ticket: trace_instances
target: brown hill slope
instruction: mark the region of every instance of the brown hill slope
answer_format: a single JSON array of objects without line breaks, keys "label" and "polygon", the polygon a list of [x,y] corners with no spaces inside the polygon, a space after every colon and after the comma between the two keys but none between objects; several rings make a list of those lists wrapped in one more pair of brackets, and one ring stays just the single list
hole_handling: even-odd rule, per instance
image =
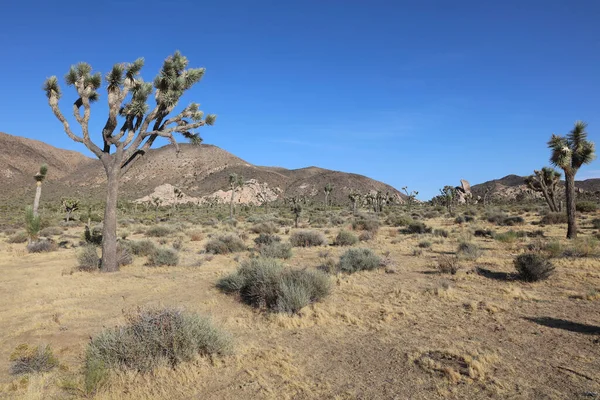
[{"label": "brown hill slope", "polygon": [[[152,195],[157,187],[168,185],[181,189],[187,197],[199,200],[214,196],[227,199],[228,178],[231,173],[242,175],[248,183],[245,196],[239,196],[242,202],[256,201],[257,188],[262,188],[277,197],[306,196],[316,201],[324,201],[323,187],[328,183],[334,184],[331,200],[340,204],[348,202],[348,194],[354,190],[363,193],[379,191],[387,192],[401,201],[404,196],[392,187],[364,176],[312,167],[290,170],[278,167],[263,167],[253,165],[213,145],[200,145],[180,144],[181,151],[177,155],[172,145],[151,150],[131,168],[121,181],[120,194],[121,199],[135,200]],[[42,162],[48,162],[53,179],[44,188],[44,197],[48,200],[56,200],[64,195],[88,199],[100,200],[104,198],[106,179],[100,161],[88,158],[78,153],[57,149],[43,143],[4,134],[6,143],[18,143],[6,148],[0,144],[0,170],[14,171],[9,185],[11,196],[17,193],[29,195],[33,188],[31,177]],[[36,149],[35,157],[31,155],[32,148]],[[6,193],[0,193],[0,197],[6,197]]]}]

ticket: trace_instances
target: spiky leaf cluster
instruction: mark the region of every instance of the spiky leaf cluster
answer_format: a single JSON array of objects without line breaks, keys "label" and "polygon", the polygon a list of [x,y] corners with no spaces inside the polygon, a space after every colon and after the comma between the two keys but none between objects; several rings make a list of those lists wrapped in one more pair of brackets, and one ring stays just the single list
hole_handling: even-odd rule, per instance
[{"label": "spiky leaf cluster", "polygon": [[587,140],[586,123],[582,121],[577,121],[573,129],[565,136],[553,134],[547,145],[552,151],[550,160],[552,164],[557,166],[569,173],[575,172],[584,164],[590,163],[595,157],[595,148],[594,143]]}]

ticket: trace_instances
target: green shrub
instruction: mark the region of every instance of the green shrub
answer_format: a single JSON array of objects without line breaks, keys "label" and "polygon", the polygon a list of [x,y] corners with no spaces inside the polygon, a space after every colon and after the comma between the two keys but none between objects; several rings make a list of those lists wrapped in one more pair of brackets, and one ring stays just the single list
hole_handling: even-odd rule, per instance
[{"label": "green shrub", "polygon": [[576,211],[584,213],[595,212],[598,208],[598,206],[596,202],[592,201],[580,201],[576,203]]},{"label": "green shrub", "polygon": [[231,234],[227,235],[222,235],[207,242],[205,248],[207,253],[216,254],[228,254],[234,252],[238,252],[246,250],[244,242],[237,236]]},{"label": "green shrub", "polygon": [[168,227],[159,225],[157,225],[148,229],[145,234],[149,237],[164,237],[168,236],[173,233],[172,229]]},{"label": "green shrub", "polygon": [[83,247],[82,247],[77,256],[78,262],[78,269],[82,271],[90,272],[97,271],[100,266],[100,259],[98,256],[96,246],[89,244]]},{"label": "green shrub", "polygon": [[432,228],[426,226],[423,222],[417,221],[413,221],[405,228],[401,230],[402,233],[409,234],[421,234],[430,233],[432,232]]},{"label": "green shrub", "polygon": [[275,258],[288,259],[292,257],[292,245],[288,242],[275,242],[265,245],[261,245],[258,251],[261,256],[267,258]]},{"label": "green shrub", "polygon": [[290,243],[295,247],[305,247],[320,246],[327,245],[327,241],[324,235],[318,231],[304,230],[294,231],[290,236]]},{"label": "green shrub", "polygon": [[278,236],[273,234],[264,233],[260,233],[259,236],[254,239],[254,242],[258,245],[268,245],[276,242],[280,242],[282,238]]},{"label": "green shrub", "polygon": [[351,273],[364,270],[372,270],[381,267],[381,258],[378,256],[371,250],[367,248],[352,248],[343,253],[339,262],[339,269],[344,272]]},{"label": "green shrub", "polygon": [[17,347],[13,352],[10,357],[11,364],[10,369],[11,374],[17,375],[20,374],[35,373],[48,372],[60,364],[54,355],[49,345],[40,345],[36,347],[31,347],[25,343]]},{"label": "green shrub", "polygon": [[409,224],[414,221],[411,217],[403,214],[397,215],[399,214],[391,214],[386,220],[386,224],[390,226],[397,227],[410,225]]},{"label": "green shrub", "polygon": [[127,368],[143,372],[151,371],[155,367],[165,361],[174,366],[182,362],[191,360],[197,355],[208,355],[229,353],[231,346],[231,340],[229,335],[215,328],[208,319],[199,316],[193,313],[187,313],[175,308],[164,308],[162,309],[139,309],[135,312],[126,315],[127,325],[111,328],[107,328],[92,339],[86,350],[85,357],[84,372],[87,382],[89,374],[98,375],[98,370]]},{"label": "green shrub", "polygon": [[446,238],[449,236],[448,231],[443,229],[434,229],[433,231],[433,235],[436,236]]},{"label": "green shrub", "polygon": [[513,226],[518,224],[522,224],[526,221],[520,216],[510,216],[502,212],[494,211],[487,213],[485,217],[487,221],[495,224],[499,226]]},{"label": "green shrub", "polygon": [[173,249],[167,248],[159,248],[149,255],[147,265],[150,266],[176,266],[179,261],[179,256],[177,251]]},{"label": "green shrub", "polygon": [[418,242],[418,247],[421,248],[430,248],[432,245],[433,244],[429,241],[425,240]]},{"label": "green shrub", "polygon": [[254,307],[267,309],[274,312],[297,313],[308,304],[319,301],[330,293],[331,288],[329,277],[320,271],[308,270],[299,270],[287,269],[277,260],[265,258],[255,258],[243,262],[236,272],[219,280],[217,287],[226,293],[233,293],[238,292],[243,302]]},{"label": "green shrub", "polygon": [[592,227],[595,229],[600,229],[600,218],[596,218],[591,220]]},{"label": "green shrub", "polygon": [[581,237],[571,242],[571,245],[567,248],[563,250],[563,255],[566,257],[593,257],[598,255],[598,239],[591,237]]},{"label": "green shrub", "polygon": [[461,257],[471,260],[475,260],[481,256],[482,252],[480,248],[474,243],[468,242],[461,242],[458,247],[457,252]]},{"label": "green shrub", "polygon": [[344,230],[340,230],[334,241],[334,245],[339,246],[351,246],[357,243],[359,239],[358,238],[358,237],[351,232]]},{"label": "green shrub", "polygon": [[550,212],[546,214],[545,214],[540,221],[540,224],[546,225],[567,223],[568,222],[567,215],[564,213],[560,212],[554,213],[555,212]]},{"label": "green shrub", "polygon": [[124,246],[128,248],[130,252],[137,256],[148,256],[152,254],[156,251],[156,247],[155,243],[150,240],[146,240],[134,241],[126,241],[122,242]]},{"label": "green shrub", "polygon": [[532,253],[526,253],[518,256],[514,259],[514,264],[520,279],[525,281],[532,282],[544,280],[550,277],[554,271],[554,267],[550,261],[538,254]]},{"label": "green shrub", "polygon": [[460,224],[464,223],[465,222],[465,218],[462,216],[457,216],[454,221],[455,223]]},{"label": "green shrub", "polygon": [[278,232],[279,228],[272,222],[262,222],[255,224],[251,229],[252,232],[258,234],[274,234]]},{"label": "green shrub", "polygon": [[23,243],[27,242],[28,238],[28,234],[24,231],[20,231],[12,235],[6,240],[7,242],[12,244]]},{"label": "green shrub", "polygon": [[512,243],[516,241],[518,237],[517,233],[511,230],[506,232],[498,234],[495,234],[494,239],[501,242],[506,243]]},{"label": "green shrub", "polygon": [[379,222],[374,219],[361,218],[354,220],[352,224],[352,229],[355,230],[359,230],[368,231],[374,234],[378,231],[379,227]]}]

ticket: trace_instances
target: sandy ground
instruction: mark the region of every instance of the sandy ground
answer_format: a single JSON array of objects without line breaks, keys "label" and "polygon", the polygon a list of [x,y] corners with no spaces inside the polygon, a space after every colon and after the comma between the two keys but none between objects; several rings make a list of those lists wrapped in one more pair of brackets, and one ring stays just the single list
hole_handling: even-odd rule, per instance
[{"label": "sandy ground", "polygon": [[[462,269],[455,275],[440,275],[434,268],[438,256],[455,251],[460,237],[467,235],[468,227],[437,218],[426,223],[453,232],[446,240],[428,235],[402,235],[397,228],[382,227],[374,240],[364,244],[380,254],[388,252],[393,264],[386,270],[332,276],[334,291],[325,301],[306,308],[299,316],[272,315],[257,311],[214,289],[218,278],[233,271],[246,253],[211,258],[198,253],[205,242],[184,240],[180,267],[147,268],[144,257],[112,274],[75,272],[77,249],[66,249],[44,254],[27,254],[24,244],[8,244],[0,236],[0,398],[49,399],[82,398],[81,383],[82,356],[89,339],[104,328],[123,323],[123,312],[142,305],[180,306],[209,317],[235,337],[235,354],[225,357],[205,358],[173,368],[160,368],[151,374],[119,373],[94,397],[100,399],[429,399],[600,399],[600,295],[600,261],[597,257],[553,259],[558,271],[548,281],[530,284],[506,278],[514,269],[511,261],[534,239],[520,239],[511,245],[480,238],[471,239],[485,251],[477,261],[461,261]],[[25,377],[9,375],[11,351],[19,344],[50,343],[62,366],[52,372]],[[325,247],[294,250],[294,256],[286,262],[292,266],[314,268],[323,262],[318,253],[328,251],[336,259],[346,248]],[[565,226],[545,227],[546,237],[563,237]],[[434,243],[419,256],[412,255],[419,242],[426,239]],[[67,233],[79,237],[82,228],[71,228]],[[339,228],[327,228],[330,242]],[[515,229],[534,230],[539,228],[528,224]],[[219,228],[202,228],[206,234],[217,232]],[[476,267],[486,268],[487,274],[476,273]],[[245,242],[251,247],[253,234]],[[243,224],[237,230],[249,231]],[[201,266],[190,266],[203,259]]]}]

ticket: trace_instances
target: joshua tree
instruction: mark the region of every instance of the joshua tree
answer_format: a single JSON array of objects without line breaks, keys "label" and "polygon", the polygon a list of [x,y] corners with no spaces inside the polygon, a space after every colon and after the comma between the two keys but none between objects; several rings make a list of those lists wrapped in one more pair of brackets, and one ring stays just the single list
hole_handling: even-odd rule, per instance
[{"label": "joshua tree", "polygon": [[61,204],[63,209],[66,214],[66,222],[70,222],[71,215],[74,211],[78,210],[79,205],[79,201],[75,199],[67,198],[62,200]]},{"label": "joshua tree", "polygon": [[178,202],[184,197],[184,194],[182,190],[178,188],[174,188],[174,199],[172,207],[173,207],[173,211],[177,209]]},{"label": "joshua tree", "polygon": [[294,215],[295,227],[296,228],[298,228],[298,222],[302,211],[302,207],[299,201],[300,200],[295,197],[291,199],[292,203],[291,210]]},{"label": "joshua tree", "polygon": [[358,202],[359,204],[363,196],[360,193],[356,192],[351,192],[353,193],[349,194],[349,198],[352,203],[353,211],[353,215],[356,216]]},{"label": "joshua tree", "polygon": [[151,201],[152,203],[155,207],[155,221],[158,222],[159,220],[158,213],[159,215],[159,209],[163,202],[161,198],[157,197],[152,197]]},{"label": "joshua tree", "polygon": [[37,217],[39,216],[38,211],[41,194],[41,189],[42,183],[45,179],[47,174],[48,168],[47,164],[43,164],[40,168],[38,173],[33,177],[36,181],[36,192],[33,207],[33,216]]},{"label": "joshua tree", "polygon": [[[192,103],[179,113],[168,118],[183,94],[201,79],[205,72],[204,68],[187,68],[188,60],[177,51],[165,60],[160,71],[152,83],[144,81],[139,74],[144,64],[144,59],[140,58],[130,64],[115,64],[105,78],[108,106],[108,118],[101,132],[101,146],[96,145],[90,137],[89,124],[92,103],[99,97],[97,90],[101,87],[102,78],[100,73],[92,73],[92,67],[86,63],[80,63],[71,67],[65,77],[67,85],[75,88],[77,95],[73,105],[74,116],[81,128],[81,135],[76,134],[59,108],[61,93],[57,77],[53,76],[46,80],[43,87],[53,113],[62,124],[67,135],[73,140],[83,144],[101,160],[107,177],[107,191],[103,227],[102,258],[101,270],[106,272],[118,270],[117,255],[117,203],[119,178],[129,170],[134,163],[150,149],[158,137],[167,138],[177,151],[179,150],[174,134],[179,133],[194,143],[200,143],[201,139],[194,129],[206,125],[212,125],[216,119],[216,115],[209,115],[205,117],[198,104]],[[153,91],[156,105],[150,109],[148,103],[149,98]]]},{"label": "joshua tree", "polygon": [[229,175],[229,185],[231,190],[230,207],[230,219],[233,219],[234,209],[234,196],[237,189],[242,187],[244,183],[244,179],[243,176],[239,176],[235,173],[233,173]]},{"label": "joshua tree", "polygon": [[542,193],[549,207],[552,212],[559,212],[561,208],[557,205],[556,198],[556,190],[560,181],[561,176],[560,172],[548,167],[544,167],[540,170],[534,170],[534,175],[531,175],[525,178],[526,185],[533,191]]},{"label": "joshua tree", "polygon": [[572,239],[577,238],[577,231],[575,209],[575,176],[579,168],[584,164],[590,163],[595,157],[595,147],[593,142],[587,140],[586,123],[582,121],[577,121],[573,129],[565,136],[561,136],[553,134],[547,145],[551,150],[551,156],[550,160],[553,165],[560,167],[564,171],[566,187],[566,200],[568,225],[567,238]]},{"label": "joshua tree", "polygon": [[324,188],[325,198],[325,207],[326,209],[329,205],[329,196],[334,188],[334,187],[331,183],[327,183]]},{"label": "joshua tree", "polygon": [[442,189],[440,189],[441,196],[442,200],[448,211],[448,212],[452,213],[452,207],[454,203],[455,199],[455,188],[447,185]]},{"label": "joshua tree", "polygon": [[416,196],[418,195],[418,191],[412,191],[409,193],[407,189],[408,187],[406,186],[401,189],[405,192],[405,193],[407,197],[407,211],[410,212],[412,208],[412,207],[416,200]]}]

